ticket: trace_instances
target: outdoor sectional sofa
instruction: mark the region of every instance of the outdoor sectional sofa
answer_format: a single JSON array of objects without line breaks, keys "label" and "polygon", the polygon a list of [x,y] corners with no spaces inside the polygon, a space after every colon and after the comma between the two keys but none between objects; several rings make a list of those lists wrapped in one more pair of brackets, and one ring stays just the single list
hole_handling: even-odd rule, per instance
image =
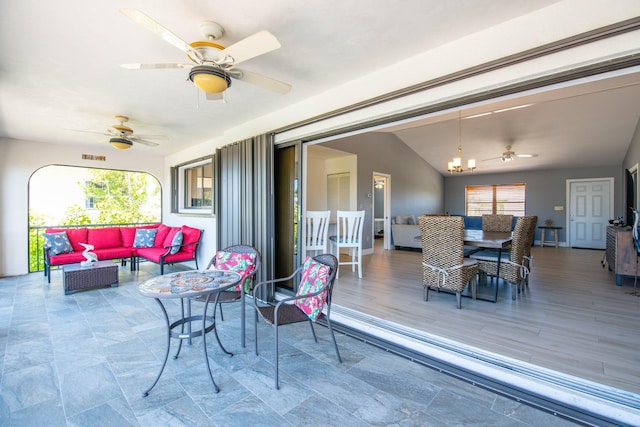
[{"label": "outdoor sectional sofa", "polygon": [[141,258],[156,263],[160,265],[160,274],[164,274],[164,265],[182,262],[195,261],[197,270],[197,251],[202,235],[202,230],[184,225],[180,227],[172,227],[162,224],[155,224],[136,227],[122,226],[95,228],[49,228],[45,231],[44,262],[44,273],[50,283],[51,267],[77,263],[86,260],[82,253],[85,249],[80,243],[90,244],[95,248],[90,251],[96,254],[98,260],[109,260],[120,259],[125,264],[128,258],[131,263],[131,270],[137,269]]}]

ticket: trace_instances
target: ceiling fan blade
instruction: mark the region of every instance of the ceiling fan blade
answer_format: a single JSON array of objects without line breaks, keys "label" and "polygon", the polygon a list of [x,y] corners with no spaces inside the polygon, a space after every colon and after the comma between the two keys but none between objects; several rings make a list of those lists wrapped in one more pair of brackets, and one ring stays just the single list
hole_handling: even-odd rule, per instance
[{"label": "ceiling fan blade", "polygon": [[484,159],[481,160],[483,161],[488,161],[502,159],[503,156],[499,156],[490,158]]},{"label": "ceiling fan blade", "polygon": [[138,143],[152,147],[158,146],[159,144],[154,142],[137,138],[129,138],[132,142],[137,143]]},{"label": "ceiling fan blade", "polygon": [[184,52],[188,55],[201,61],[203,60],[202,55],[194,49],[187,43],[169,30],[164,27],[153,19],[142,12],[136,9],[122,8],[120,11],[135,22],[157,35],[170,44]]},{"label": "ceiling fan blade", "polygon": [[135,133],[137,134],[131,136],[132,138],[137,139],[157,139],[168,140],[168,138],[166,135],[156,134],[139,134]]},{"label": "ceiling fan blade", "polygon": [[[281,44],[275,36],[266,30],[262,30],[220,51],[221,57],[222,58],[221,63],[238,64],[242,62],[255,57],[277,49],[281,47]],[[230,60],[225,57],[231,57]]]},{"label": "ceiling fan blade", "polygon": [[194,65],[190,64],[180,63],[149,63],[145,64],[139,63],[133,63],[131,64],[120,64],[120,67],[127,69],[170,69],[179,68],[183,69],[186,68],[190,68]]},{"label": "ceiling fan blade", "polygon": [[65,130],[75,132],[80,132],[87,133],[103,135],[108,136],[110,135],[103,132],[90,131],[86,130],[74,129],[65,128],[62,130]]},{"label": "ceiling fan blade", "polygon": [[238,80],[261,87],[268,90],[281,94],[285,94],[289,92],[291,88],[291,85],[271,78],[258,73],[241,69],[233,68],[230,73],[232,77]]},{"label": "ceiling fan blade", "polygon": [[516,154],[516,157],[523,158],[530,158],[537,157],[537,154],[532,154],[525,153],[521,154]]},{"label": "ceiling fan blade", "polygon": [[223,100],[224,98],[223,92],[217,93],[211,93],[205,92],[206,100],[214,101],[219,100]]}]

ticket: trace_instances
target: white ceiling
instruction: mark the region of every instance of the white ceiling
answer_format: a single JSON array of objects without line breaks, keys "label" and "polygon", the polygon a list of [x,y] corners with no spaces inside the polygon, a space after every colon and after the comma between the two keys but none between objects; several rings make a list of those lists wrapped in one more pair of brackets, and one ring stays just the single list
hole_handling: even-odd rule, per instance
[{"label": "white ceiling", "polygon": [[[114,115],[127,115],[136,134],[165,136],[147,138],[161,144],[154,148],[138,145],[131,149],[168,154],[214,139],[230,128],[294,104],[376,70],[463,37],[555,3],[559,0],[494,0],[488,1],[392,0],[307,1],[285,0],[255,1],[227,0],[208,1],[188,0],[89,1],[83,0],[3,0],[0,4],[0,137],[65,144],[106,145],[99,134],[116,123]],[[575,165],[621,164],[640,114],[640,77],[631,75],[591,94],[578,95],[570,91],[550,93],[531,100],[504,100],[500,108],[534,102],[530,107],[462,121],[463,158],[478,158],[478,170],[515,164],[549,168],[571,159]],[[124,7],[140,9],[187,42],[200,40],[199,23],[210,19],[224,26],[226,33],[220,44],[230,45],[264,28],[279,38],[283,48],[244,62],[241,67],[292,84],[291,92],[282,96],[235,80],[226,93],[227,102],[205,100],[188,80],[185,69],[125,70],[119,64],[141,62],[186,62],[183,53],[118,12]],[[455,153],[458,135],[457,112],[450,112],[392,130],[402,139],[438,169]],[[533,152],[539,156],[503,164],[499,161],[483,162],[484,158],[499,156],[509,142],[516,153]],[[463,116],[498,109],[494,104],[463,109]]]}]

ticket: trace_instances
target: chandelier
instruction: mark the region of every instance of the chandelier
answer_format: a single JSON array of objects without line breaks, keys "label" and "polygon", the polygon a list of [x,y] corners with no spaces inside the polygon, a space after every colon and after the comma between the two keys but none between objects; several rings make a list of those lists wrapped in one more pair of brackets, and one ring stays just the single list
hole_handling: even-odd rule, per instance
[{"label": "chandelier", "polygon": [[467,163],[467,168],[465,169],[462,165],[462,156],[461,133],[461,111],[459,111],[458,120],[458,147],[457,156],[447,163],[447,169],[450,173],[457,172],[463,172],[466,170],[474,171],[476,167],[476,163],[475,159],[469,159]]}]

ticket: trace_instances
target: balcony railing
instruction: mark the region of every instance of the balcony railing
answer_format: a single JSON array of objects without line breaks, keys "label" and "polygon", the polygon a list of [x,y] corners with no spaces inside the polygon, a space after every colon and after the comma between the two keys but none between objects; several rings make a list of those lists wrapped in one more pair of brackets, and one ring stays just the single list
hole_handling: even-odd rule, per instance
[{"label": "balcony railing", "polygon": [[29,272],[34,272],[43,271],[44,268],[43,261],[44,256],[43,251],[44,240],[43,235],[48,228],[61,229],[94,228],[96,228],[130,226],[142,226],[146,225],[159,224],[158,222],[145,222],[141,223],[106,224],[61,225],[48,225],[29,227]]}]

